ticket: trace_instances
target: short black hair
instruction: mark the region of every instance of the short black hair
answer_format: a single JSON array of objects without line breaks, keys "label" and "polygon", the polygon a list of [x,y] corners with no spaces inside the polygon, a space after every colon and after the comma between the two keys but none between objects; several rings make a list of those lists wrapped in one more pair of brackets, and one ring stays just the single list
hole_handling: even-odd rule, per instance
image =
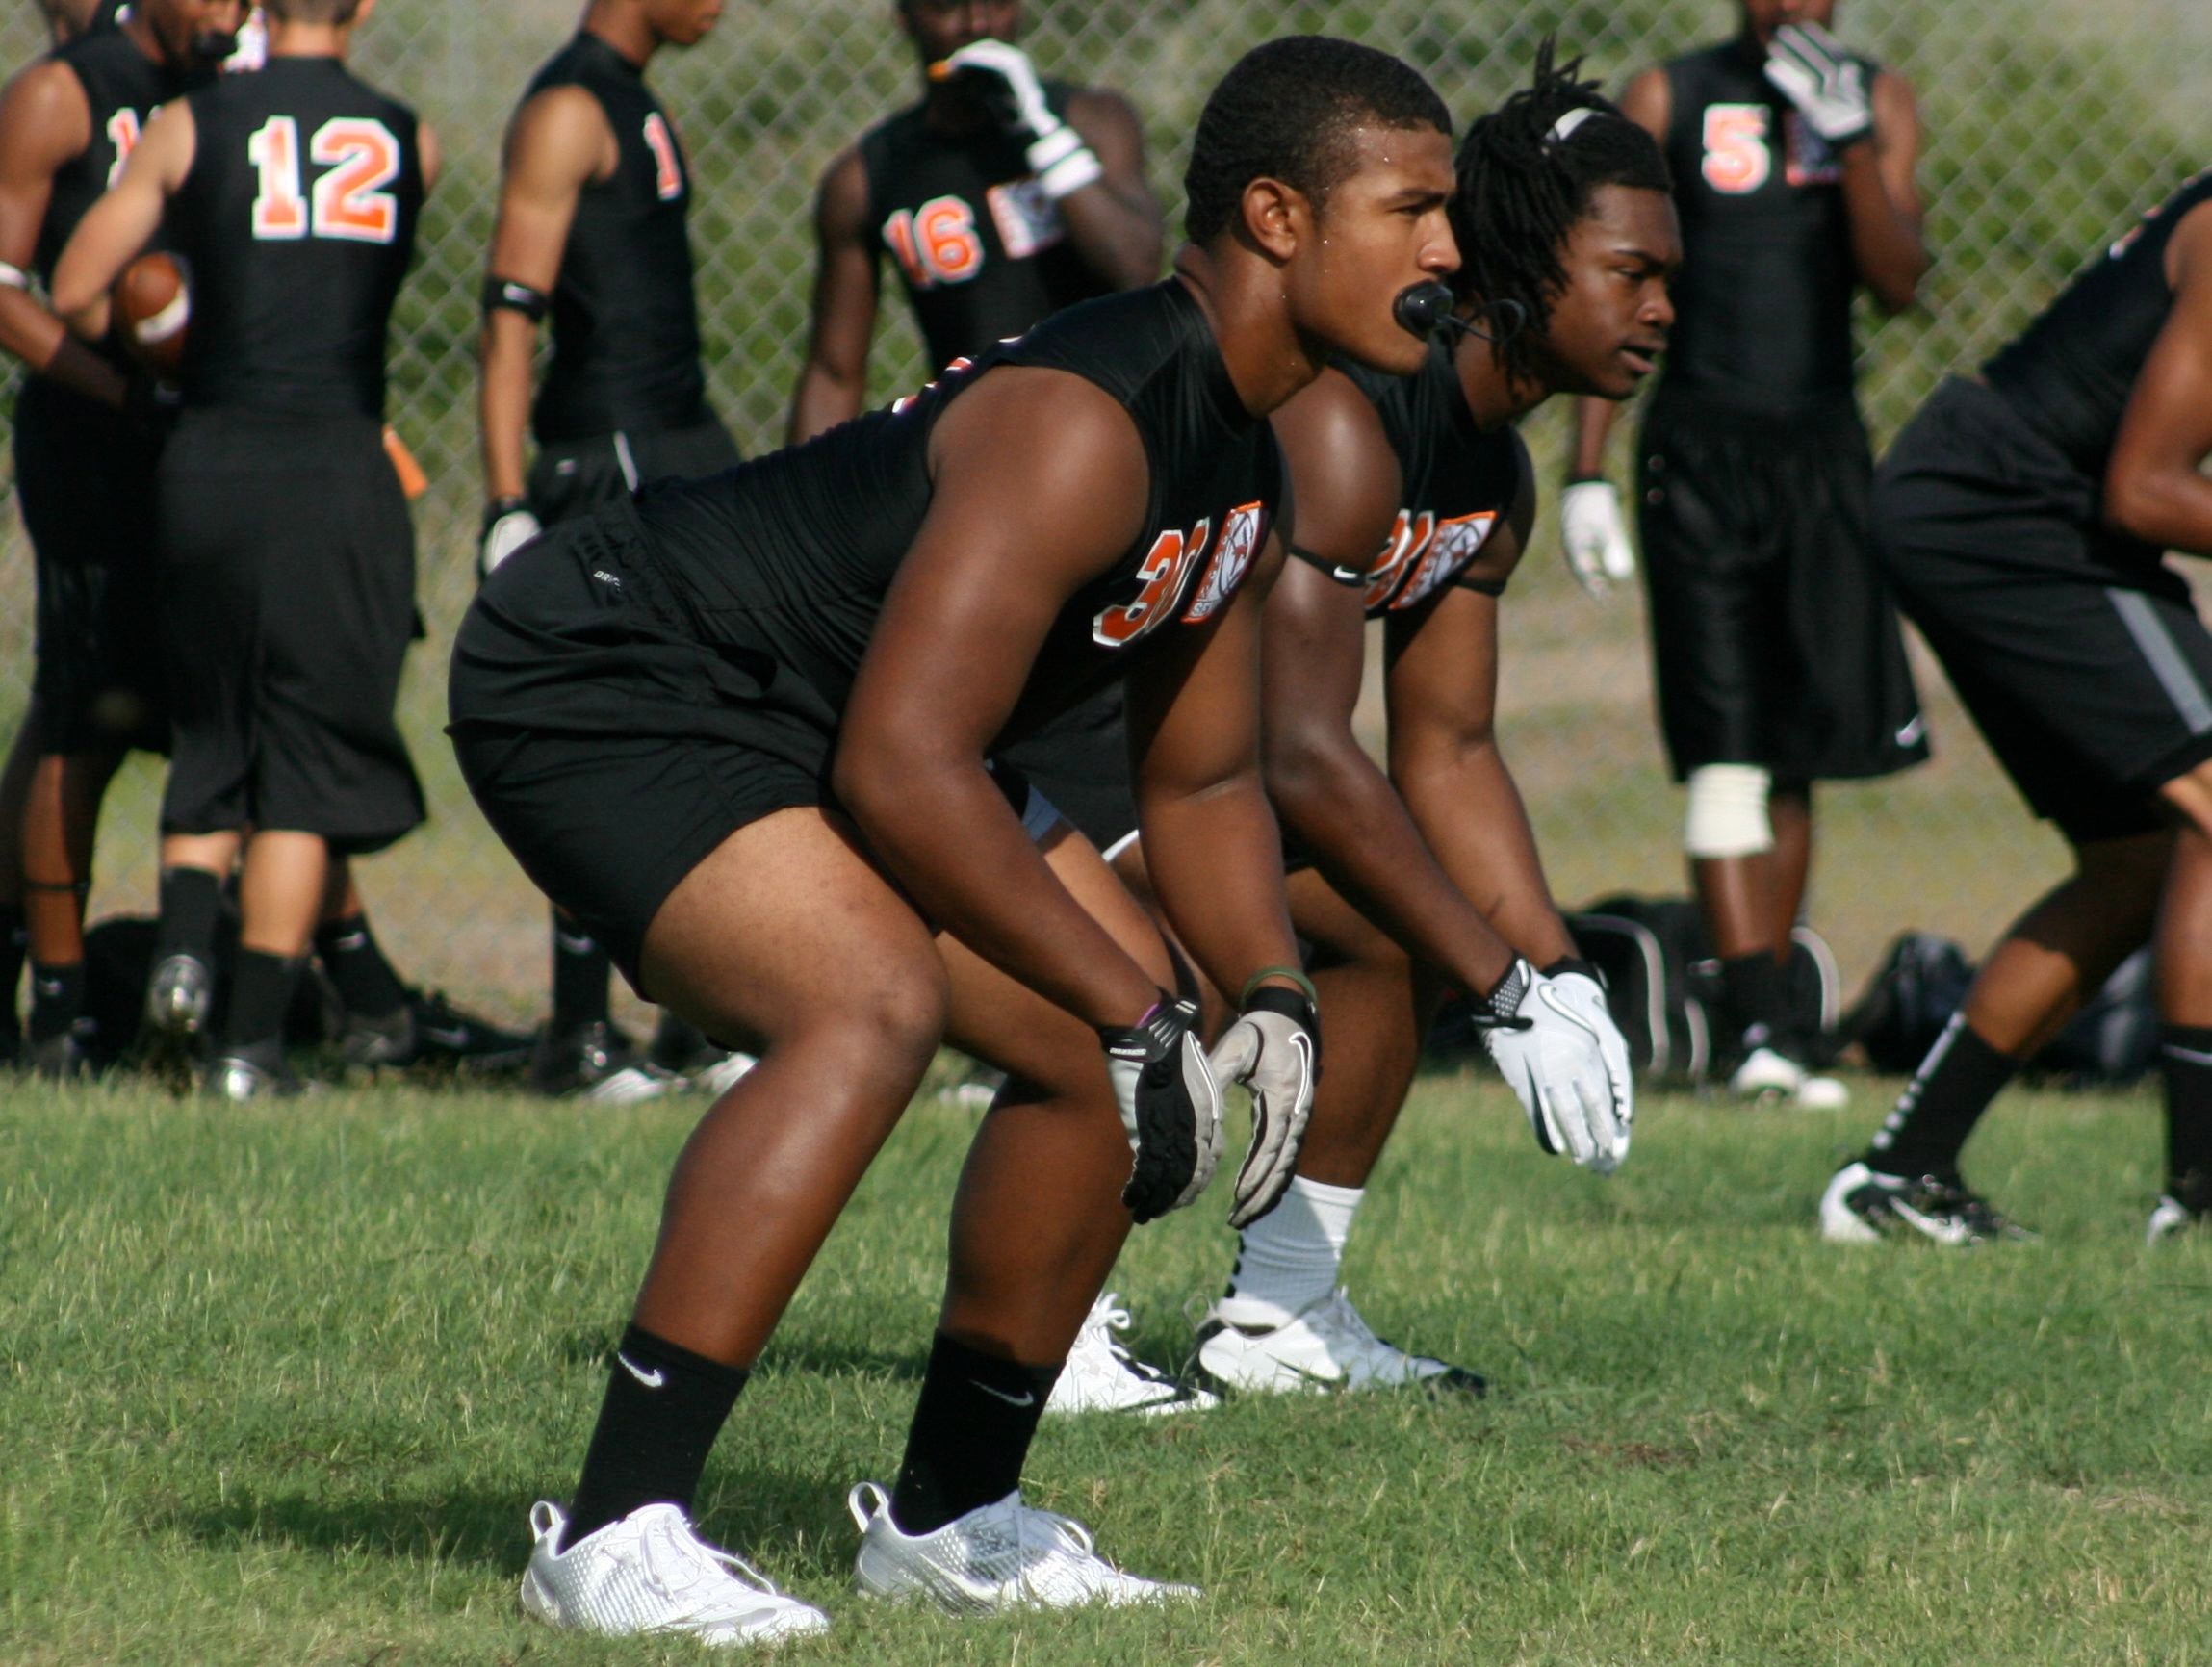
[{"label": "short black hair", "polygon": [[1567,279],[1561,254],[1599,188],[1609,185],[1672,192],[1672,175],[1658,141],[1599,92],[1597,82],[1580,79],[1581,58],[1556,66],[1554,40],[1548,37],[1539,47],[1532,83],[1471,124],[1458,153],[1450,218],[1462,262],[1451,282],[1460,299],[1475,301],[1490,314],[1494,353],[1510,373],[1532,375],[1534,342]]},{"label": "short black hair", "polygon": [[1450,136],[1452,119],[1442,100],[1417,71],[1389,54],[1344,39],[1300,35],[1270,41],[1247,53],[1212,90],[1198,119],[1186,174],[1186,236],[1202,243],[1223,232],[1235,219],[1245,188],[1255,178],[1277,178],[1319,203],[1351,171],[1350,132],[1363,124],[1397,130],[1428,127]]}]

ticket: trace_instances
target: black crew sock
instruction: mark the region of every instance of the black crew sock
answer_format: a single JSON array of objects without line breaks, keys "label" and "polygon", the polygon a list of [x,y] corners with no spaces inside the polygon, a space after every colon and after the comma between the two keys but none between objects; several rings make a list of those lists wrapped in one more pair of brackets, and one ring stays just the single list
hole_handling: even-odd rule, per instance
[{"label": "black crew sock", "polygon": [[978,1507],[994,1502],[1016,1489],[1031,1441],[1062,1367],[1022,1365],[981,1352],[939,1332],[935,1338],[890,1506],[893,1523],[908,1535],[927,1534]]},{"label": "black crew sock", "polygon": [[34,1043],[44,1042],[70,1031],[84,1013],[86,971],[83,962],[32,966],[32,1003],[28,1027],[29,1039]]},{"label": "black crew sock", "polygon": [[406,1002],[406,989],[382,954],[365,914],[357,912],[344,919],[325,923],[318,928],[313,940],[316,953],[347,1013],[380,1018],[398,1012]]},{"label": "black crew sock", "polygon": [[1738,1039],[1746,1053],[1761,1047],[1785,1042],[1787,1004],[1783,968],[1770,952],[1762,951],[1720,962],[1723,992]]},{"label": "black crew sock", "polygon": [[283,1030],[297,986],[306,964],[306,957],[289,958],[240,947],[235,956],[224,1037],[224,1052],[232,1053],[266,1042],[282,1046]]},{"label": "black crew sock", "polygon": [[553,1025],[556,1030],[607,1021],[609,1016],[608,982],[611,970],[610,957],[579,925],[555,911],[553,918],[552,945],[553,962]]},{"label": "black crew sock", "polygon": [[1896,1176],[1947,1175],[1957,1171],[1960,1153],[1986,1108],[2019,1069],[2019,1063],[1994,1049],[1969,1028],[1963,1012],[1954,1013],[1868,1148],[1864,1160],[1874,1171]]},{"label": "black crew sock", "polygon": [[708,1452],[749,1375],[747,1371],[707,1359],[631,1324],[626,1329],[610,1368],[608,1386],[564,1531],[562,1550],[648,1503],[673,1502],[688,1515]]},{"label": "black crew sock", "polygon": [[2167,1127],[2167,1193],[2192,1211],[2200,1214],[2212,1208],[2212,1027],[2166,1024],[2160,1027],[2159,1062],[2164,1082]]},{"label": "black crew sock", "polygon": [[162,871],[159,883],[160,920],[155,962],[176,953],[190,953],[212,967],[222,895],[222,878],[212,870],[179,865]]}]

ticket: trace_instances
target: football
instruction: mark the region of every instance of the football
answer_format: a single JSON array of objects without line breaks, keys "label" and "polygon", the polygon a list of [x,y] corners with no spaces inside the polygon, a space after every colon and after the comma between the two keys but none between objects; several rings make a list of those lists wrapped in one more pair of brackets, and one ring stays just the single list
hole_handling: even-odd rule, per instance
[{"label": "football", "polygon": [[165,379],[174,379],[182,366],[191,309],[188,269],[178,257],[159,250],[140,256],[127,267],[115,288],[116,325],[124,340],[152,372]]}]

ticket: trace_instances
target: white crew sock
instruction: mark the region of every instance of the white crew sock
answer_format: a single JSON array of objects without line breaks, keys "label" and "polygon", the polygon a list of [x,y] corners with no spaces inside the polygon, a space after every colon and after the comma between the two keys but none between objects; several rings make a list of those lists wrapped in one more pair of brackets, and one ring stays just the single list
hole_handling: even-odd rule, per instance
[{"label": "white crew sock", "polygon": [[1365,1190],[1334,1186],[1296,1177],[1278,1206],[1242,1233],[1240,1253],[1230,1285],[1230,1297],[1264,1300],[1295,1315],[1327,1298],[1337,1287],[1344,1248]]}]

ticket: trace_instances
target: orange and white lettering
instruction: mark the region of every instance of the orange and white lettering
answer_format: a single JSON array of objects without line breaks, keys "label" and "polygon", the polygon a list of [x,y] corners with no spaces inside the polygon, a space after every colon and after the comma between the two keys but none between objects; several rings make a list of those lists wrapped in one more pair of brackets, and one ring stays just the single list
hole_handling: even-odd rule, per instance
[{"label": "orange and white lettering", "polygon": [[341,118],[324,123],[311,141],[310,158],[319,165],[336,165],[316,182],[313,192],[313,230],[316,237],[384,244],[393,242],[398,232],[399,209],[396,197],[384,188],[398,179],[402,162],[399,141],[383,123],[371,119]]},{"label": "orange and white lettering", "polygon": [[655,158],[656,194],[661,201],[674,201],[683,193],[683,177],[675,139],[662,115],[657,112],[649,115],[644,125],[644,138]]},{"label": "orange and white lettering", "polygon": [[1389,605],[1392,611],[1412,607],[1452,579],[1473,560],[1487,539],[1499,517],[1492,509],[1439,522],[1417,567]]},{"label": "orange and white lettering", "polygon": [[248,139],[248,158],[258,171],[258,192],[251,210],[252,236],[263,241],[299,240],[308,234],[308,207],[301,190],[301,167],[296,121],[291,116],[273,116]]},{"label": "orange and white lettering", "polygon": [[1235,507],[1229,512],[1203,578],[1182,619],[1185,624],[1199,624],[1210,618],[1241,585],[1260,548],[1264,506],[1256,501]]},{"label": "orange and white lettering", "polygon": [[1170,529],[1160,533],[1134,576],[1142,588],[1131,603],[1103,609],[1093,620],[1093,639],[1101,646],[1113,649],[1127,647],[1170,616],[1189,569],[1203,551],[1211,531],[1210,519],[1200,521],[1188,536]]},{"label": "orange and white lettering", "polygon": [[1772,176],[1772,156],[1768,141],[1769,111],[1763,104],[1717,104],[1708,106],[1704,112],[1702,174],[1710,186],[1725,194],[1745,194],[1756,191]]},{"label": "orange and white lettering", "polygon": [[106,136],[116,154],[107,178],[107,189],[113,189],[141,136],[142,127],[139,113],[129,109],[119,109],[112,115],[106,125]]}]

